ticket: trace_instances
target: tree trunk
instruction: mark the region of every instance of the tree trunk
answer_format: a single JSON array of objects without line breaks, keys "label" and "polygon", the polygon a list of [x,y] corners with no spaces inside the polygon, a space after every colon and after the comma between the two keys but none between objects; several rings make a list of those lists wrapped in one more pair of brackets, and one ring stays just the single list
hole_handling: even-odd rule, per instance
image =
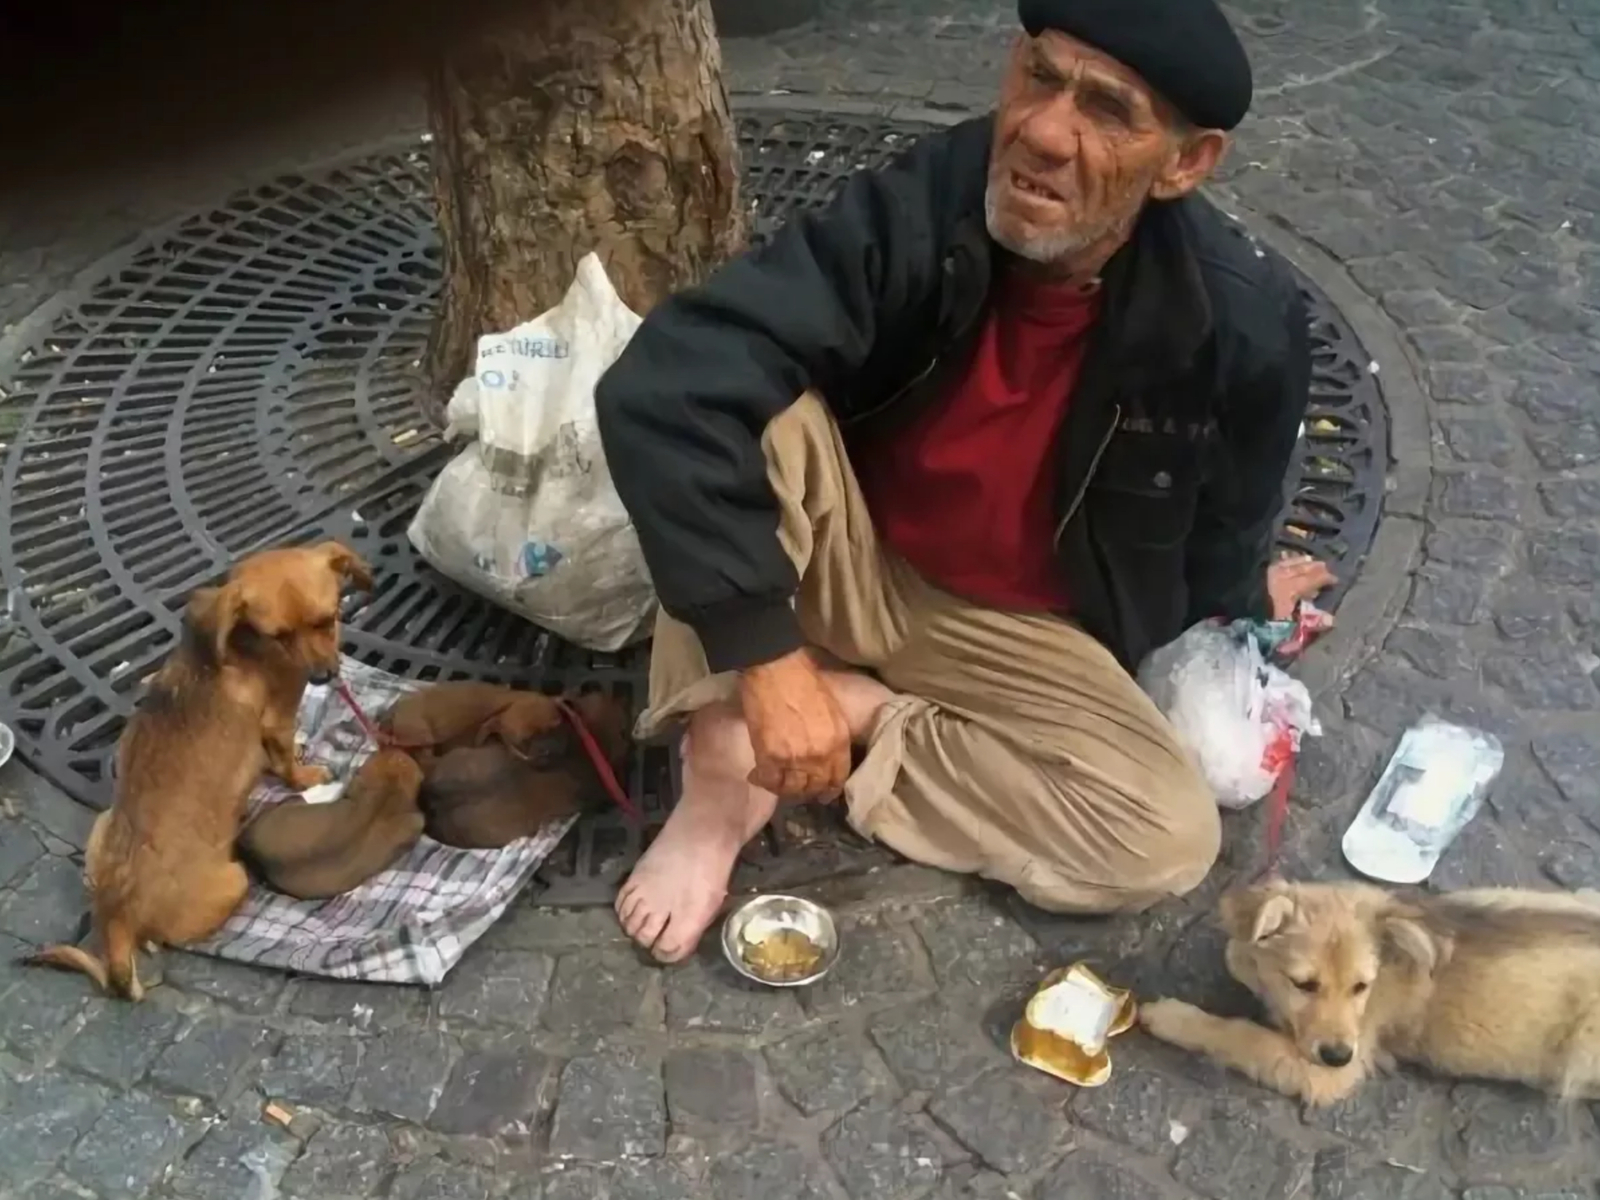
[{"label": "tree trunk", "polygon": [[478,336],[531,319],[561,299],[585,253],[597,250],[623,300],[641,314],[671,291],[696,282],[743,244],[746,222],[739,196],[737,153],[709,0],[523,0],[518,12],[451,48],[430,73],[428,99],[434,143],[435,191],[445,258],[444,294],[428,347],[428,416],[442,425],[442,410],[457,382],[471,370]]}]

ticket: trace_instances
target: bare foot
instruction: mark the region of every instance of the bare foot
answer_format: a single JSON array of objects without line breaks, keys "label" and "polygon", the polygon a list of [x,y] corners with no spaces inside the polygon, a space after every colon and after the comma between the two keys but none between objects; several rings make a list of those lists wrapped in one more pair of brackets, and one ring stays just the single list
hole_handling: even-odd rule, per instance
[{"label": "bare foot", "polygon": [[772,818],[777,797],[754,787],[746,780],[755,763],[747,729],[736,710],[717,706],[694,714],[684,741],[683,794],[657,837],[624,884],[616,902],[616,911],[626,933],[662,962],[679,962],[692,954],[705,931],[715,919],[727,894],[727,885],[741,848]]}]

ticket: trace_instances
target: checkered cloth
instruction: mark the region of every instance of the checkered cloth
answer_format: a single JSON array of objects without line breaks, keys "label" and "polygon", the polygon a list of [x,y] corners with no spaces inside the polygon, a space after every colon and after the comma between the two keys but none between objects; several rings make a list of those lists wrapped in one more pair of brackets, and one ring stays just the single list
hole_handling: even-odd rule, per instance
[{"label": "checkered cloth", "polygon": [[[222,958],[341,979],[432,985],[440,983],[465,952],[496,920],[577,819],[565,818],[500,850],[462,850],[445,846],[424,835],[395,865],[354,890],[327,901],[300,901],[253,884],[248,897],[215,937],[190,949]],[[339,780],[348,780],[374,748],[356,718],[331,687],[307,688],[298,718],[305,762],[329,766]],[[342,674],[364,711],[375,718],[416,684],[345,658]],[[296,795],[274,776],[264,776],[249,800],[251,815]]]}]

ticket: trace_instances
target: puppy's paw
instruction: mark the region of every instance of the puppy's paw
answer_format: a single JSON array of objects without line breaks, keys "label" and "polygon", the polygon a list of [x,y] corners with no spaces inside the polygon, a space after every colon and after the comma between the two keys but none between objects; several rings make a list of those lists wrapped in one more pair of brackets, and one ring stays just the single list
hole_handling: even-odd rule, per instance
[{"label": "puppy's paw", "polygon": [[1150,1034],[1160,1040],[1188,1049],[1201,1049],[1205,1026],[1213,1019],[1202,1010],[1186,1002],[1173,999],[1161,999],[1139,1006],[1139,1023]]},{"label": "puppy's paw", "polygon": [[333,775],[330,769],[323,766],[296,764],[286,782],[295,791],[303,791],[333,781]]}]

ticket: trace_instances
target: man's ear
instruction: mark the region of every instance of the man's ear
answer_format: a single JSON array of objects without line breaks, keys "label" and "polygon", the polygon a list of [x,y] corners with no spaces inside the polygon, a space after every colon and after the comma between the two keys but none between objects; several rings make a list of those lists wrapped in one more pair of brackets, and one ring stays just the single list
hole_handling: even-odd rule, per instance
[{"label": "man's ear", "polygon": [[1158,175],[1151,188],[1151,199],[1162,201],[1178,199],[1193,192],[1212,175],[1222,160],[1230,144],[1228,134],[1218,130],[1201,129],[1182,134],[1171,158],[1164,170]]},{"label": "man's ear", "polygon": [[1263,886],[1229,890],[1222,898],[1219,905],[1222,926],[1233,940],[1259,942],[1282,930],[1295,914],[1295,904],[1285,884],[1268,883]]},{"label": "man's ear", "polygon": [[370,566],[356,553],[338,541],[329,541],[321,544],[318,548],[324,555],[330,568],[344,580],[353,584],[361,591],[370,592],[374,582]]},{"label": "man's ear", "polygon": [[1386,957],[1412,965],[1423,974],[1430,975],[1448,959],[1452,948],[1447,941],[1443,941],[1427,929],[1417,917],[1404,911],[1379,916],[1377,924],[1378,932]]},{"label": "man's ear", "polygon": [[230,583],[218,588],[201,588],[192,593],[186,607],[185,622],[209,644],[209,648],[218,662],[226,661],[232,636],[238,624],[245,619],[247,612],[245,599],[237,584]]}]

